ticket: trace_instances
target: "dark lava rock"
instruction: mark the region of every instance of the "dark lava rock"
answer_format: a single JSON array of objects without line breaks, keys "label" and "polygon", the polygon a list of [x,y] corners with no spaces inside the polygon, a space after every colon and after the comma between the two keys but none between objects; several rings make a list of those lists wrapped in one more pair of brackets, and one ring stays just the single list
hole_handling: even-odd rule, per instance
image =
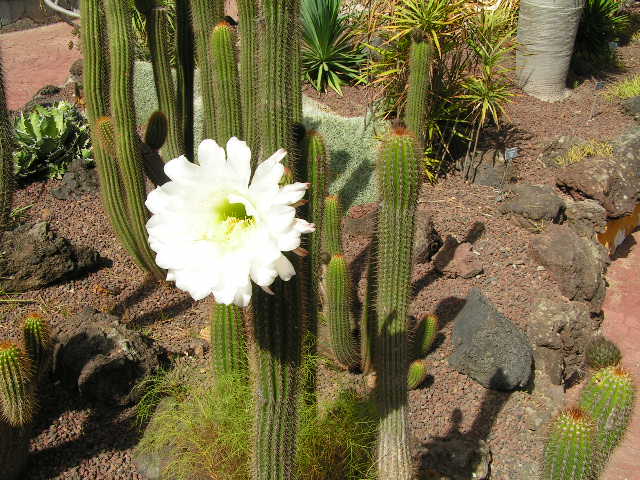
[{"label": "dark lava rock", "polygon": [[607,251],[603,246],[588,239],[580,237],[569,227],[562,225],[550,225],[546,232],[532,239],[529,246],[529,254],[538,264],[543,266],[552,273],[563,295],[570,300],[590,302],[593,312],[600,312],[606,288],[604,273],[609,262]]},{"label": "dark lava rock", "polygon": [[510,162],[505,162],[504,153],[499,150],[489,150],[485,151],[479,151],[473,156],[471,156],[467,159],[462,159],[461,166],[462,172],[466,180],[479,185],[494,187],[498,187],[515,182],[515,170]]},{"label": "dark lava rock", "polygon": [[545,371],[553,384],[558,385],[563,384],[581,374],[584,362],[584,354],[585,348],[600,325],[601,317],[591,314],[588,304],[581,302],[568,302],[555,298],[540,298],[535,301],[532,309],[527,327],[527,334],[534,347],[534,355],[536,362],[536,368]]},{"label": "dark lava rock", "polygon": [[608,217],[615,218],[631,213],[634,209],[640,194],[640,178],[635,164],[614,158],[590,157],[569,166],[561,170],[556,177],[557,185],[577,200],[588,198],[598,201],[605,209]]},{"label": "dark lava rock", "polygon": [[449,358],[449,364],[458,371],[469,376],[485,387],[500,390],[510,390],[527,385],[531,374],[532,362],[532,348],[525,334],[506,317],[498,312],[478,288],[472,288],[462,309],[455,318],[452,339],[455,350]]},{"label": "dark lava rock", "polygon": [[570,136],[561,136],[546,144],[543,148],[537,159],[541,163],[546,167],[559,168],[563,166],[558,161],[558,159],[564,156],[570,148],[585,143],[585,142],[582,138]]},{"label": "dark lava rock", "polygon": [[603,233],[606,229],[607,222],[606,211],[598,202],[591,200],[575,201],[567,198],[565,205],[566,224],[577,234],[582,237],[590,239],[595,239],[597,233]]},{"label": "dark lava rock", "polygon": [[63,89],[57,86],[51,85],[46,85],[37,91],[33,98],[23,106],[22,111],[26,116],[38,105],[48,108],[54,106],[59,102],[67,99]]},{"label": "dark lava rock", "polygon": [[93,165],[83,159],[77,158],[72,161],[62,179],[62,185],[56,188],[51,190],[51,195],[58,199],[67,200],[72,194],[79,195],[86,193],[93,193],[98,191],[99,187],[97,172]]},{"label": "dark lava rock", "polygon": [[32,432],[32,426],[12,427],[0,417],[0,464],[1,478],[8,480],[18,480],[23,478],[22,474],[27,465],[30,439]]},{"label": "dark lava rock", "polygon": [[485,480],[489,478],[492,456],[488,444],[483,440],[474,440],[467,438],[449,438],[436,440],[419,447],[418,453],[421,463],[421,469],[427,472],[421,472],[421,478],[434,478],[424,474],[428,472],[437,472],[439,478],[443,475],[450,480],[465,480],[472,479]]},{"label": "dark lava rock", "polygon": [[94,250],[87,247],[78,247],[71,245],[69,241],[59,236],[49,228],[49,224],[45,222],[22,225],[11,231],[5,232],[1,241],[4,254],[0,258],[0,287],[6,291],[24,291],[37,289],[61,281],[77,277],[82,274],[97,267],[99,258],[98,253]]},{"label": "dark lava rock", "polygon": [[433,263],[435,269],[446,276],[453,277],[472,278],[483,272],[483,267],[478,257],[474,252],[471,244],[468,242],[459,243],[454,237],[448,235],[444,244],[435,256]]},{"label": "dark lava rock", "polygon": [[636,96],[622,100],[621,104],[625,112],[636,119],[636,120],[640,119],[640,96]]},{"label": "dark lava rock", "polygon": [[517,184],[510,187],[510,191],[514,195],[500,205],[499,210],[502,214],[507,215],[518,225],[532,232],[538,232],[542,230],[544,225],[548,223],[562,223],[564,215],[565,204],[563,200],[555,194],[552,188],[548,186],[540,186],[521,184]]},{"label": "dark lava rock", "polygon": [[68,322],[75,326],[58,334],[54,342],[53,361],[53,372],[68,388],[77,388],[81,394],[95,401],[110,405],[128,405],[139,400],[141,392],[133,391],[133,387],[143,378],[156,372],[166,359],[166,352],[151,339],[120,324],[117,317],[90,309],[85,309]]}]

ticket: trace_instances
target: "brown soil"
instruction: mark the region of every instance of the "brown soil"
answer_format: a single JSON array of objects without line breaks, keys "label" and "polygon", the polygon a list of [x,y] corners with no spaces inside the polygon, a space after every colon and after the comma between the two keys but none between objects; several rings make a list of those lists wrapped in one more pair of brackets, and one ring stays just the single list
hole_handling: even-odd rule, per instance
[{"label": "brown soil", "polygon": [[[537,295],[560,295],[558,286],[546,270],[539,270],[526,253],[532,234],[511,224],[496,211],[498,190],[467,184],[454,173],[433,186],[425,184],[420,201],[426,203],[433,214],[436,228],[444,238],[449,235],[472,243],[484,267],[484,272],[473,279],[448,278],[436,273],[430,262],[414,268],[412,312],[416,317],[435,312],[444,324],[438,345],[430,355],[431,376],[423,387],[410,393],[410,426],[417,445],[427,445],[436,439],[461,437],[476,441],[487,440],[493,454],[492,480],[521,480],[534,478],[542,447],[543,432],[527,429],[527,407],[535,408],[536,398],[525,389],[511,393],[489,391],[449,367],[446,358],[452,351],[450,337],[452,322],[470,288],[478,286],[499,310],[524,329],[529,321],[529,309]],[[169,284],[153,284],[135,267],[113,235],[97,195],[88,195],[61,202],[48,193],[58,181],[36,182],[16,192],[15,207],[31,206],[24,221],[47,220],[63,237],[98,250],[104,260],[100,269],[79,279],[21,295],[20,299],[32,299],[34,304],[1,304],[0,312],[6,319],[0,326],[0,338],[17,338],[19,319],[31,309],[43,310],[55,328],[64,325],[72,314],[85,306],[118,313],[130,327],[143,330],[174,353],[189,352],[193,339],[206,325],[211,300],[195,302]],[[140,436],[130,423],[132,410],[97,408],[54,383],[42,388],[41,411],[32,443],[30,468],[24,479],[140,479],[131,461],[131,450]],[[588,122],[594,99],[593,82],[585,81],[568,100],[552,105],[521,95],[507,108],[510,118],[501,134],[505,145],[519,147],[520,155],[516,161],[521,181],[551,183],[555,172],[539,164],[537,157],[546,141],[563,134],[596,139],[610,139],[632,125],[633,121],[622,113],[619,105],[597,97],[594,119]],[[305,93],[345,115],[362,115],[372,94],[361,87],[345,87],[344,96],[314,93],[307,87]],[[628,71],[610,76],[607,81],[639,72],[640,45],[634,44],[619,49]],[[345,238],[348,257],[353,260],[363,252],[367,240],[357,237]]]}]

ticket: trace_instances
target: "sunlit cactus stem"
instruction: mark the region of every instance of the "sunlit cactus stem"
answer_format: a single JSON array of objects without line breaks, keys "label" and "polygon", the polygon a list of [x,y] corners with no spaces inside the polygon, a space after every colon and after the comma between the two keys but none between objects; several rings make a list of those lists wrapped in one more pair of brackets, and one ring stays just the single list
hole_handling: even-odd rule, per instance
[{"label": "sunlit cactus stem", "polygon": [[352,333],[351,298],[351,291],[350,278],[346,260],[343,255],[337,254],[332,257],[328,265],[324,282],[327,300],[323,313],[329,327],[331,348],[338,362],[346,368],[356,367],[359,361],[358,354]]},{"label": "sunlit cactus stem", "polygon": [[210,39],[214,26],[224,17],[224,0],[191,0],[191,8],[198,69],[200,76],[200,86],[202,94],[202,111],[203,139],[217,139],[216,121],[217,97],[218,93],[214,87],[214,62]]},{"label": "sunlit cactus stem", "polygon": [[424,357],[429,353],[438,334],[439,322],[437,316],[429,314],[419,323],[415,331],[414,344],[415,345],[414,352],[415,357]]},{"label": "sunlit cactus stem", "polygon": [[218,377],[228,374],[237,374],[246,375],[248,365],[245,339],[243,310],[239,307],[234,305],[215,304],[212,309],[210,329],[211,355],[214,374]]},{"label": "sunlit cactus stem", "polygon": [[578,408],[573,408],[562,412],[555,418],[550,427],[549,435],[544,449],[543,480],[593,480],[593,469],[595,450],[595,424],[589,415],[584,411]]},{"label": "sunlit cactus stem", "polygon": [[3,417],[12,426],[26,425],[31,421],[35,405],[33,396],[34,392],[31,386],[33,378],[33,368],[29,357],[16,345],[10,342],[0,343],[0,406]]},{"label": "sunlit cactus stem", "polygon": [[324,200],[324,211],[322,221],[323,250],[330,255],[342,253],[341,230],[341,224],[342,216],[339,199],[336,195],[329,195]]},{"label": "sunlit cactus stem", "polygon": [[24,319],[23,330],[23,342],[25,350],[32,363],[34,374],[41,374],[49,360],[51,352],[51,346],[50,333],[48,325],[44,318],[38,314],[30,314]]},{"label": "sunlit cactus stem", "polygon": [[192,162],[194,158],[194,145],[193,120],[194,116],[193,103],[195,61],[194,50],[194,36],[191,21],[191,13],[189,5],[190,0],[176,0],[176,13],[175,17],[176,27],[176,82],[177,86],[176,111],[184,147],[184,153]]},{"label": "sunlit cactus stem", "polygon": [[407,127],[416,137],[417,144],[420,149],[424,148],[423,139],[424,141],[427,111],[427,97],[430,84],[430,66],[433,48],[430,41],[417,38],[411,41],[409,64],[410,70],[408,84],[407,99],[405,113],[405,122]]},{"label": "sunlit cactus stem", "polygon": [[395,129],[382,143],[378,164],[378,175],[381,198],[378,225],[378,279],[376,309],[377,313],[376,342],[374,349],[374,365],[378,378],[379,390],[380,420],[378,442],[378,475],[380,480],[409,480],[411,476],[407,411],[407,379],[409,363],[407,333],[407,325],[411,278],[412,255],[415,215],[419,185],[419,178],[414,137],[404,129]]},{"label": "sunlit cactus stem", "polygon": [[411,390],[418,388],[425,380],[429,372],[427,362],[423,359],[419,359],[412,362],[409,367],[407,381],[407,385],[410,391]]},{"label": "sunlit cactus stem", "polygon": [[168,27],[169,21],[167,8],[161,7],[154,7],[146,16],[147,20],[146,27],[149,40],[154,79],[158,100],[159,110],[166,116],[168,128],[166,142],[162,150],[163,156],[168,160],[174,159],[185,153],[185,151],[176,104],[176,92],[171,72]]},{"label": "sunlit cactus stem", "polygon": [[2,51],[0,49],[0,231],[6,229],[9,225],[12,201],[14,175],[13,174],[13,160],[14,138],[13,131],[7,108],[4,80]]},{"label": "sunlit cactus stem", "polygon": [[244,137],[242,126],[238,71],[235,55],[234,34],[228,22],[224,21],[217,24],[212,31],[211,40],[211,46],[213,54],[213,83],[217,97],[216,124],[217,135],[216,141],[223,146],[233,136],[243,139]]},{"label": "sunlit cactus stem", "polygon": [[[259,152],[258,113],[258,96],[259,64],[256,60],[256,53],[258,48],[257,35],[257,0],[238,0],[240,51],[239,55],[240,61],[240,96],[244,135],[249,146],[254,152]],[[259,156],[255,155],[251,157],[254,164]]]}]

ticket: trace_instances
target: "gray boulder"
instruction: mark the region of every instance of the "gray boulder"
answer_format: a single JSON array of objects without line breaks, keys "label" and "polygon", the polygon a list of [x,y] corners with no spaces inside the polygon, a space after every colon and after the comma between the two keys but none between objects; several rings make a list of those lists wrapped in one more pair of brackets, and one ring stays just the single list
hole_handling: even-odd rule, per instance
[{"label": "gray boulder", "polygon": [[565,199],[565,206],[566,223],[578,236],[594,240],[598,233],[603,233],[606,229],[607,224],[606,211],[598,202],[591,200],[575,201],[571,199]]},{"label": "gray boulder", "polygon": [[56,282],[78,277],[82,274],[97,267],[99,258],[98,253],[93,249],[86,247],[78,247],[71,245],[69,241],[59,236],[49,228],[49,224],[44,222],[22,225],[11,231],[5,232],[1,240],[2,250],[5,254],[0,257],[0,287],[6,291],[24,291],[38,289]]},{"label": "gray boulder", "polygon": [[527,385],[531,375],[532,359],[532,348],[525,334],[506,317],[498,312],[478,288],[472,288],[463,307],[455,318],[452,339],[455,350],[448,360],[450,365],[458,371],[469,376],[485,387],[500,390],[510,390]]},{"label": "gray boulder", "polygon": [[584,351],[586,346],[600,326],[601,320],[600,316],[592,316],[588,305],[581,302],[566,302],[561,299],[539,298],[535,302],[531,311],[527,328],[527,334],[534,347],[534,355],[536,362],[536,368],[545,372],[553,384],[560,385],[581,374],[584,362]]},{"label": "gray boulder", "polygon": [[[421,460],[421,469],[438,473],[438,478],[445,478],[449,480],[466,480],[470,479],[485,480],[489,478],[492,455],[488,444],[483,440],[474,440],[466,438],[450,438],[436,440],[420,447],[418,452]],[[424,478],[434,478],[429,475]]]},{"label": "gray boulder", "polygon": [[479,151],[474,155],[466,159],[464,157],[461,162],[461,169],[465,179],[475,184],[493,187],[500,187],[504,185],[512,183],[516,180],[515,170],[510,162],[505,162],[504,151],[491,149],[486,151]]},{"label": "gray boulder", "polygon": [[604,275],[609,261],[607,252],[603,246],[588,239],[580,237],[569,227],[562,225],[550,225],[544,234],[532,238],[529,247],[529,252],[534,261],[543,266],[551,272],[559,286],[561,293],[570,300],[590,302],[592,312],[600,312],[604,297],[606,285]]},{"label": "gray boulder", "polygon": [[97,192],[99,188],[97,173],[95,168],[83,159],[78,158],[73,160],[69,166],[62,179],[62,184],[58,187],[51,190],[51,195],[59,199],[66,200],[73,194],[78,195]]},{"label": "gray boulder", "polygon": [[640,120],[640,96],[633,96],[635,97],[628,98],[621,101],[622,106],[624,111],[631,116],[636,120]]},{"label": "gray boulder", "polygon": [[128,328],[120,323],[117,317],[87,308],[68,321],[72,327],[57,334],[54,342],[53,359],[53,372],[68,388],[77,388],[80,393],[90,399],[109,405],[128,405],[139,400],[141,393],[132,389],[143,378],[156,372],[166,360],[166,353],[150,338]]},{"label": "gray boulder", "polygon": [[547,223],[563,223],[565,205],[563,200],[559,196],[555,194],[552,188],[548,186],[541,186],[521,184],[517,184],[510,187],[510,190],[513,196],[504,202],[499,207],[499,211],[504,215],[509,216],[512,221],[518,225],[532,232],[540,232]]}]

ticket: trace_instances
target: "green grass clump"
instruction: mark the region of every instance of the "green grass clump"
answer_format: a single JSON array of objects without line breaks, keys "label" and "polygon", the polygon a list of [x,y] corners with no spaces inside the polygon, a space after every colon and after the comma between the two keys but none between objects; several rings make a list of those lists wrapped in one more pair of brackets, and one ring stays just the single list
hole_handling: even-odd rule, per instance
[{"label": "green grass clump", "polygon": [[613,154],[613,147],[611,143],[594,140],[587,141],[588,142],[570,147],[564,155],[555,158],[555,162],[561,167],[565,167],[579,162],[587,158],[596,156],[605,157],[611,157]]},{"label": "green grass clump", "polygon": [[[137,448],[137,454],[152,454],[168,450],[179,453],[172,458],[161,476],[167,480],[187,480],[193,478],[210,478],[218,480],[249,480],[251,476],[251,454],[254,411],[250,386],[242,376],[231,374],[214,378],[209,371],[199,371],[188,365],[180,365],[174,369],[149,377],[137,387],[145,392],[138,406],[137,416],[140,423],[152,419]],[[373,403],[364,400],[353,391],[342,391],[337,395],[337,399],[328,404],[306,403],[301,407],[297,455],[298,472],[296,477],[300,480],[374,480],[375,462],[376,418]],[[170,402],[152,415],[161,400],[168,397]]]},{"label": "green grass clump", "polygon": [[633,76],[611,85],[604,93],[606,97],[612,99],[616,98],[625,99],[640,95],[640,75],[635,75]]}]

